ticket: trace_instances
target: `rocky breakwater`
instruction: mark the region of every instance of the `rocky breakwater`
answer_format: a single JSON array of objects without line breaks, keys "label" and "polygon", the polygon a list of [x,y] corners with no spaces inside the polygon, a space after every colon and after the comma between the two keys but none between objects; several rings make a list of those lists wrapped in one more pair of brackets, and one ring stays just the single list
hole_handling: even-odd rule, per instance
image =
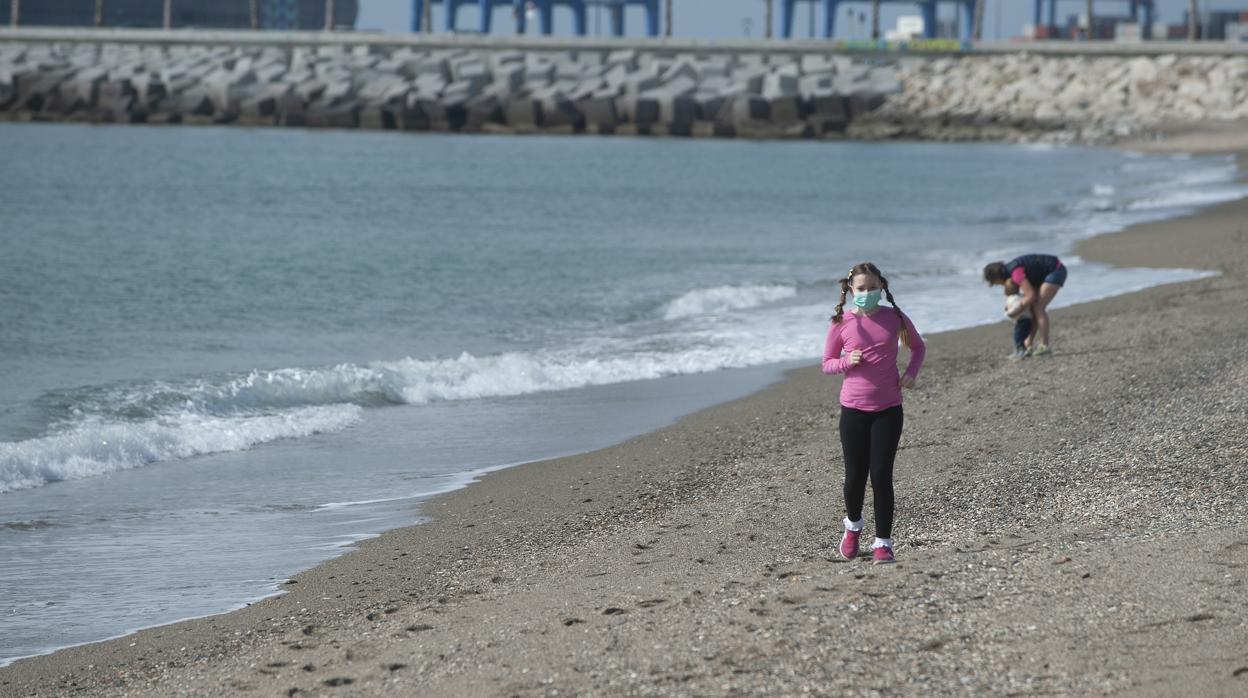
[{"label": "rocky breakwater", "polygon": [[1184,56],[1169,54],[1150,56],[1052,56],[1024,53],[1000,55],[967,55],[899,63],[899,78],[903,88],[868,119],[854,125],[858,137],[902,137],[935,140],[1035,140],[1099,143],[1156,132],[1178,124],[1248,119],[1248,56]]},{"label": "rocky breakwater", "polygon": [[635,50],[542,50],[430,49],[415,47],[234,47],[0,43],[0,115],[11,119],[138,123],[204,123],[477,132],[543,132],[765,137],[842,137],[850,124],[901,91],[895,62],[840,55],[736,52],[702,55]]}]

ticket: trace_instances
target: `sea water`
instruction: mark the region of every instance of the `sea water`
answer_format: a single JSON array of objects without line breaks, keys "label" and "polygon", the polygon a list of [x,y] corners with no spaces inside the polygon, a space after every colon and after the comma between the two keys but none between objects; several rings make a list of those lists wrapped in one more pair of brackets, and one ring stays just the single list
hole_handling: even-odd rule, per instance
[{"label": "sea water", "polygon": [[924,333],[998,321],[1003,298],[980,281],[982,264],[1033,250],[1060,253],[1071,272],[1057,306],[1202,275],[1192,270],[1109,269],[1066,254],[1078,239],[1246,195],[1229,157],[1150,156],[1100,149],[1005,145],[876,144],[608,138],[482,137],[317,131],[0,124],[0,662],[194,616],[221,612],[275,592],[281,580],[380,530],[417,522],[427,496],[465,485],[487,469],[609,445],[774,381],[783,367],[817,362],[842,275],[857,261],[874,260],[886,273],[898,303]]}]

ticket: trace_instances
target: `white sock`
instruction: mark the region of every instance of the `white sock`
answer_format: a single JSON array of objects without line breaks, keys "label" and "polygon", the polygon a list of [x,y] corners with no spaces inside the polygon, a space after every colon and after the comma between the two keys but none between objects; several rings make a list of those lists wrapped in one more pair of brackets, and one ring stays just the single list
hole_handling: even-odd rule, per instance
[{"label": "white sock", "polygon": [[893,542],[891,538],[883,538],[875,537],[872,547],[874,549],[882,547],[886,547],[891,550],[893,547]]},{"label": "white sock", "polygon": [[856,522],[849,520],[846,516],[843,520],[844,527],[848,530],[857,532],[863,530],[865,521],[861,518]]}]

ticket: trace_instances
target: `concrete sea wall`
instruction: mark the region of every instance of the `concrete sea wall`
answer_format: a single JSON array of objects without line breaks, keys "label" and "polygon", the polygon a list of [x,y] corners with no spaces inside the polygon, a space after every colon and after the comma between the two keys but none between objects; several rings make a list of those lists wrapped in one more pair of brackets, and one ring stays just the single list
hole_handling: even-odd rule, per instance
[{"label": "concrete sea wall", "polygon": [[1014,52],[910,53],[850,51],[815,42],[710,46],[676,42],[526,41],[517,44],[490,40],[332,42],[324,34],[267,41],[255,34],[186,40],[131,32],[122,38],[86,33],[72,41],[61,35],[0,34],[0,119],[136,123],[227,124],[478,132],[539,132],[741,137],[988,139],[1098,142],[1140,133],[1165,122],[1248,118],[1248,55],[1229,54],[1064,55]]}]

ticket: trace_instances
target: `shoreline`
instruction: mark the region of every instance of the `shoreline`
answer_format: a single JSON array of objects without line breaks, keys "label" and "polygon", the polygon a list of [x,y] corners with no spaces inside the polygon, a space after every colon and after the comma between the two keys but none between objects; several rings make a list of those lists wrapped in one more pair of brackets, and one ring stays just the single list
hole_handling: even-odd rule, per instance
[{"label": "shoreline", "polygon": [[[792,370],[783,381],[754,394],[685,417],[676,424],[599,451],[498,470],[463,488],[432,498],[422,512],[430,521],[391,531],[358,544],[353,551],[298,574],[286,584],[286,592],[231,613],[149,628],[123,637],[20,660],[0,670],[0,695],[14,687],[32,695],[103,691],[114,683],[126,692],[230,692],[249,687],[273,694],[284,681],[315,693],[360,681],[359,691],[379,692],[436,675],[444,692],[501,691],[500,685],[470,674],[462,658],[448,659],[443,669],[387,668],[376,660],[417,643],[428,633],[453,645],[489,634],[489,628],[454,628],[410,620],[445,618],[474,608],[478,621],[491,601],[511,612],[498,614],[508,623],[531,621],[529,606],[503,603],[511,596],[528,597],[551,585],[550,570],[584,568],[574,550],[614,551],[599,563],[642,557],[674,577],[712,565],[713,549],[692,563],[655,559],[660,537],[691,529],[663,523],[689,509],[714,506],[743,484],[757,501],[770,500],[770,475],[755,462],[781,454],[810,473],[840,457],[827,437],[828,421],[817,416],[834,408],[835,394],[826,379],[812,380],[818,367]],[[1223,267],[1223,275],[1187,284],[1205,291],[1233,292],[1244,263],[1223,249],[1170,240],[1164,233],[1188,222],[1218,221],[1248,210],[1247,199],[1205,208],[1190,216],[1138,225],[1077,243],[1076,253],[1099,261],[1136,266],[1178,255],[1191,268]],[[946,349],[931,390],[1005,372],[994,349],[1006,346],[1006,334],[998,323],[932,335],[933,346]],[[1165,297],[1173,292],[1162,286],[1058,310],[1057,330],[1107,311],[1119,317],[1148,298]],[[586,610],[564,619],[561,631],[571,633],[585,625],[585,633],[607,621],[659,614],[673,601],[650,598],[629,606],[607,606],[605,619],[591,618]],[[764,538],[774,549],[759,551],[747,546],[728,562],[730,578],[760,558],[799,544],[754,525],[749,537]],[[273,661],[243,677],[243,668],[276,650],[318,657],[311,671]],[[786,564],[822,565],[827,575],[840,577],[858,565],[835,565],[807,542],[803,555],[785,560]],[[909,530],[898,551],[904,569],[907,556],[952,545],[948,540],[916,538]],[[627,582],[595,573],[572,584],[582,596],[596,583],[624,595]],[[806,477],[835,511],[836,472]],[[348,669],[354,662],[366,677],[332,685],[335,676],[322,676],[322,667]],[[903,456],[946,444],[924,441],[921,429],[903,443]],[[771,569],[760,585],[820,577],[816,569],[786,576]],[[644,684],[568,684],[585,690],[641,691]],[[538,694],[573,678],[568,676],[548,684],[510,686],[519,692]],[[810,498],[812,491],[789,478],[774,487]],[[817,445],[818,463],[809,452],[788,453],[792,441]],[[817,525],[815,536],[826,538],[839,519],[831,516]],[[705,602],[700,591],[681,602],[685,609]],[[528,599],[546,612],[561,599]],[[921,415],[932,396],[920,393],[913,399]],[[731,522],[742,518],[736,510],[718,512]],[[549,529],[557,521],[575,542]],[[981,452],[1005,449],[996,442],[981,445]],[[676,689],[696,693],[717,683]],[[980,412],[967,415],[988,422],[994,415]],[[763,624],[769,613],[757,613],[752,620]],[[339,651],[344,644],[365,648]],[[956,468],[940,474],[956,478]]]}]

